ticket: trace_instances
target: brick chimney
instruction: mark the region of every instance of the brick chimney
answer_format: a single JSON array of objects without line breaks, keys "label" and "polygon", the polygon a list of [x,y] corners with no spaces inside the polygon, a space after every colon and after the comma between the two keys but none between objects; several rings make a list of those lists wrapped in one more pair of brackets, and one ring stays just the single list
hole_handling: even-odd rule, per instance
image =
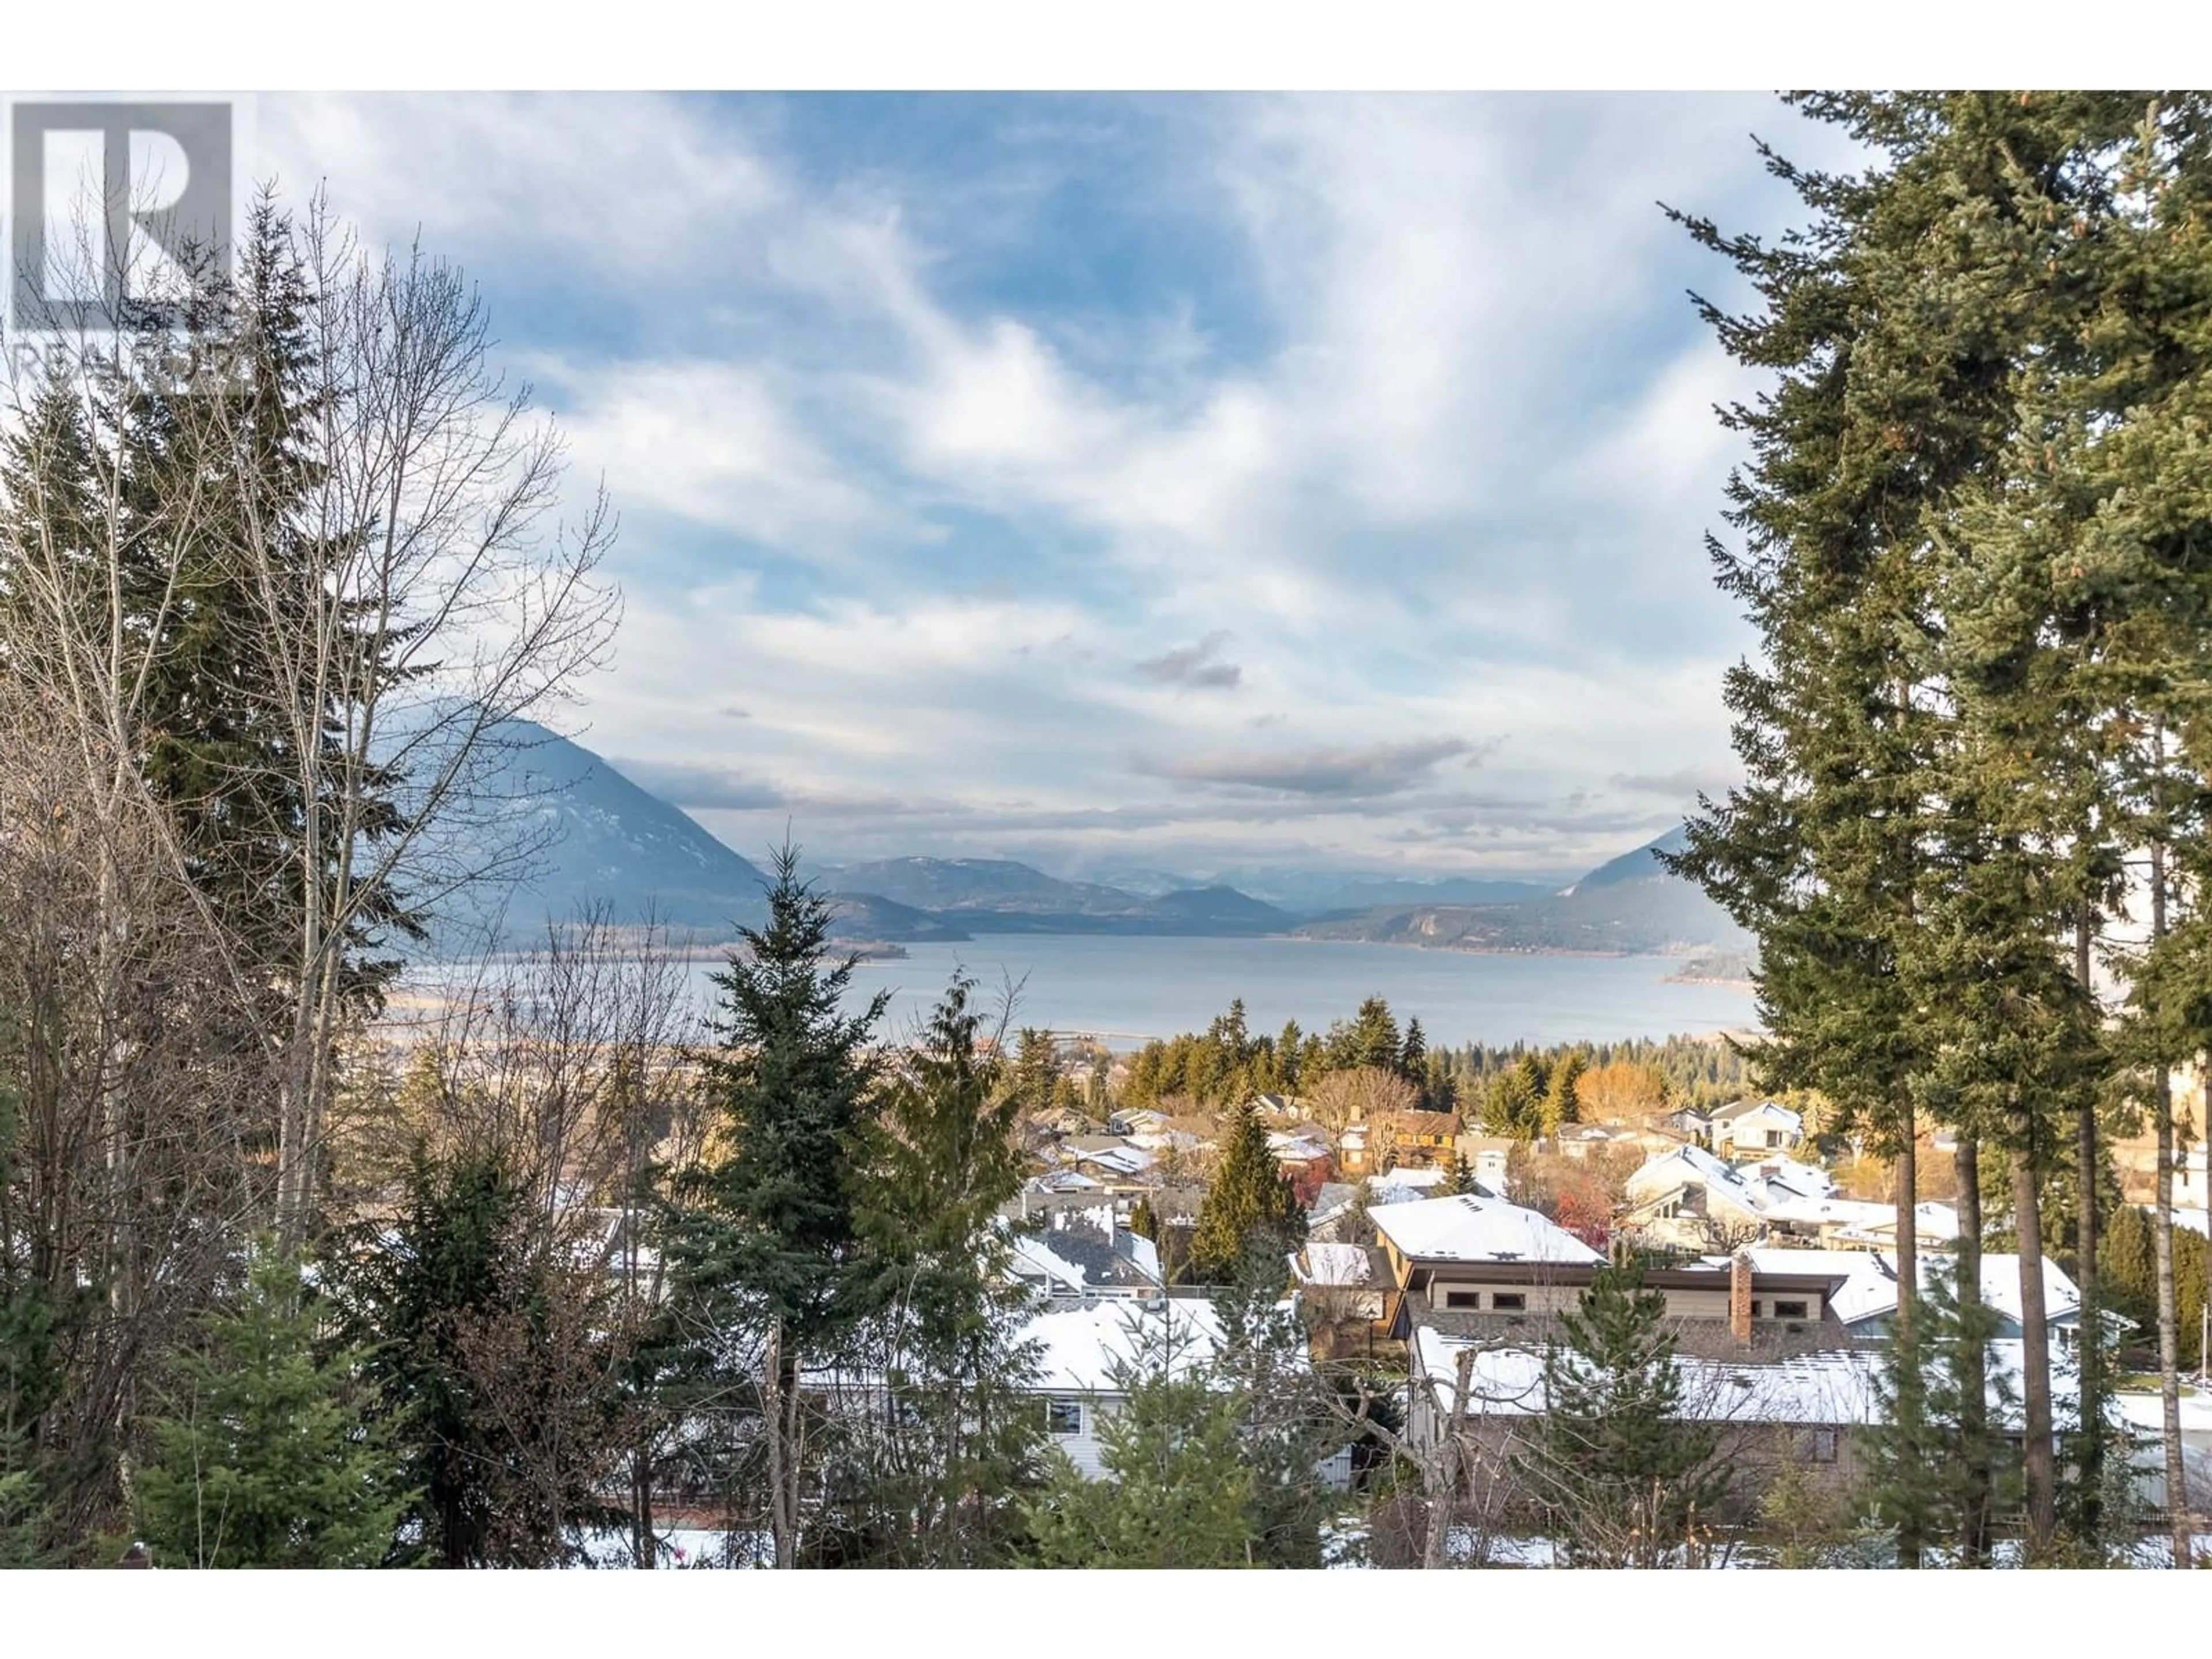
[{"label": "brick chimney", "polygon": [[1753,1335],[1753,1266],[1747,1253],[1739,1253],[1732,1259],[1730,1271],[1729,1304],[1729,1328],[1734,1339],[1741,1344],[1749,1345]]}]

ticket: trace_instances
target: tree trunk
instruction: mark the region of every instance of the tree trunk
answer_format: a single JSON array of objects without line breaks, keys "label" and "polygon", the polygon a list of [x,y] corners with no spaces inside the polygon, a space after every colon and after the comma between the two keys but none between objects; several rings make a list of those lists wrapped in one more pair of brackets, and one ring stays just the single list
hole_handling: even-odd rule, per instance
[{"label": "tree trunk", "polygon": [[[2177,1566],[2189,1566],[2192,1552],[2179,1408],[2178,1322],[2172,1240],[2174,1137],[2171,1070],[2162,1062],[2154,1073],[2154,1107],[2156,1157],[2153,1235],[2165,1473],[2172,1545]],[[2152,933],[2154,945],[2166,934],[2167,919],[2166,859],[2164,845],[2154,842],[2150,851]]]},{"label": "tree trunk", "polygon": [[630,1456],[630,1515],[634,1566],[643,1571],[658,1568],[653,1499],[652,1461],[649,1449],[642,1439],[632,1447]]},{"label": "tree trunk", "polygon": [[2050,1545],[2056,1524],[2056,1467],[2048,1345],[2049,1337],[2043,1268],[2044,1259],[2032,1123],[2028,1112],[2019,1110],[2011,1158],[2022,1316],[2024,1449],[2029,1559],[2039,1559]]},{"label": "tree trunk", "polygon": [[[1894,1251],[1898,1287],[1895,1321],[1899,1336],[1910,1336],[1917,1292],[1917,1123],[1912,1103],[1908,1099],[1900,1102],[1896,1111],[1899,1131],[1895,1170],[1896,1243]],[[1921,1568],[1924,1541],[1915,1525],[1901,1528],[1899,1539],[1899,1565],[1905,1569]]]},{"label": "tree trunk", "polygon": [[799,1359],[780,1323],[775,1329],[770,1355],[773,1376],[773,1414],[769,1440],[771,1490],[771,1528],[777,1569],[789,1571],[797,1565],[802,1463],[798,1428],[799,1412]]},{"label": "tree trunk", "polygon": [[[2075,1156],[2077,1167],[2076,1271],[2080,1307],[2078,1342],[2080,1452],[2078,1471],[2080,1527],[2085,1537],[2094,1541],[2101,1533],[2105,1449],[2105,1389],[2097,1262],[2100,1221],[2098,1124],[2095,1098],[2086,1095],[2077,1110]],[[2086,908],[2076,924],[2075,972],[2085,994],[2094,997],[2091,958],[2093,920]]]},{"label": "tree trunk", "polygon": [[1455,1398],[1439,1444],[1432,1449],[1425,1471],[1429,1488],[1428,1516],[1423,1567],[1432,1571],[1449,1565],[1449,1543],[1460,1476],[1460,1442],[1470,1395],[1474,1349],[1462,1347],[1455,1357]]},{"label": "tree trunk", "polygon": [[[1960,1540],[1962,1566],[1985,1566],[1990,1547],[1993,1479],[1986,1441],[1986,1351],[1979,1340],[1961,1343],[1959,1357],[1960,1427],[1966,1454],[1962,1476]],[[1958,1136],[1959,1232],[1955,1294],[1963,1322],[1971,1328],[1978,1318],[1981,1306],[1982,1218],[1978,1169],[1978,1145],[1973,1134],[1962,1129]]]},{"label": "tree trunk", "polygon": [[2154,1092],[2156,1139],[2155,1206],[2153,1230],[2165,1474],[2172,1551],[2177,1567],[2190,1565],[2192,1550],[2180,1424],[2176,1288],[2172,1239],[2173,1134],[2171,1073],[2162,1065],[2157,1070]]}]

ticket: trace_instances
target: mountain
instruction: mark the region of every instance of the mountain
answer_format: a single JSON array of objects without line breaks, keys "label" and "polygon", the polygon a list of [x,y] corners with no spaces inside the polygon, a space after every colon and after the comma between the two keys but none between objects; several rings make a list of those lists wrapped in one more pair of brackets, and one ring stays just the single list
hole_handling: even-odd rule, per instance
[{"label": "mountain", "polygon": [[838,938],[890,942],[961,941],[971,939],[973,935],[953,922],[872,893],[832,891],[830,896],[836,918],[831,932]]},{"label": "mountain", "polygon": [[1301,937],[1474,950],[1601,952],[1613,954],[1677,953],[1700,948],[1741,949],[1748,938],[1697,885],[1666,872],[1654,854],[1685,846],[1686,831],[1678,828],[1652,842],[1607,863],[1559,892],[1508,903],[1387,905],[1315,920],[1294,930]]},{"label": "mountain", "polygon": [[[738,925],[756,926],[766,921],[766,875],[680,810],[631,782],[597,754],[536,724],[517,720],[496,729],[488,766],[473,794],[490,805],[463,836],[483,846],[497,845],[518,834],[534,848],[525,878],[441,907],[431,948],[472,950],[494,931],[502,942],[519,945],[541,934],[549,921],[568,921],[586,904],[603,905],[616,925],[641,925],[649,915],[678,930],[727,941]],[[872,895],[836,895],[835,935],[842,939],[890,941],[965,939],[959,927]],[[464,846],[454,850],[465,863],[472,853]]]},{"label": "mountain", "polygon": [[532,848],[522,878],[512,885],[489,883],[440,907],[434,945],[467,947],[493,928],[510,944],[540,933],[549,921],[568,921],[586,903],[604,905],[617,925],[637,925],[652,914],[672,927],[728,937],[736,923],[755,924],[765,920],[765,878],[758,869],[680,811],[632,783],[593,752],[534,723],[512,720],[495,728],[483,752],[483,775],[471,780],[470,824],[449,832],[449,855],[463,864],[484,862],[482,851],[520,841]]},{"label": "mountain", "polygon": [[1656,856],[1660,853],[1678,853],[1686,849],[1688,843],[1686,826],[1679,826],[1649,844],[1607,862],[1565,890],[1561,897],[1596,890],[1650,880],[1670,880]]},{"label": "mountain", "polygon": [[841,891],[872,893],[916,909],[951,914],[1003,912],[1103,916],[1140,914],[1146,900],[1120,889],[1055,878],[1019,862],[1003,860],[905,857],[841,866],[824,866],[823,878]]},{"label": "mountain", "polygon": [[[1668,875],[1652,855],[1684,844],[1680,828],[1554,892],[1523,880],[1444,877],[1435,881],[1297,872],[1304,895],[1353,900],[1336,908],[1269,901],[1222,880],[1207,885],[1151,872],[1150,891],[1056,878],[1012,860],[908,857],[820,868],[811,873],[835,903],[839,939],[888,942],[964,939],[981,933],[1072,933],[1154,936],[1297,936],[1483,950],[1656,952],[1742,949],[1747,939],[1695,885]],[[501,933],[509,942],[527,938],[588,904],[604,905],[617,924],[637,924],[651,913],[671,926],[720,939],[764,919],[766,879],[760,870],[675,807],[634,784],[592,751],[533,724],[509,722],[477,794],[505,821],[477,832],[486,847],[518,830],[539,847],[527,879],[505,890]],[[485,921],[447,908],[441,940],[461,947],[483,936]],[[477,900],[479,913],[498,909],[496,901]]]},{"label": "mountain", "polygon": [[[973,933],[1091,933],[1174,935],[1259,934],[1284,931],[1295,919],[1285,912],[1226,886],[1180,886],[1151,896],[1094,883],[1064,880],[1013,860],[908,857],[824,869],[823,878],[842,891],[872,893]],[[882,937],[906,939],[927,935],[900,933]]]}]

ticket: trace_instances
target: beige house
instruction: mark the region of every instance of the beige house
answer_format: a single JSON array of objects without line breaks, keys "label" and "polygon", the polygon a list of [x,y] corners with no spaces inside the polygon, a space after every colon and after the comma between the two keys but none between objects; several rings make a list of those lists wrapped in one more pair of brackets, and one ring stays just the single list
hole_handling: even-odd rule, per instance
[{"label": "beige house", "polygon": [[1805,1139],[1802,1115],[1772,1101],[1746,1099],[1716,1109],[1707,1115],[1707,1135],[1711,1150],[1722,1157],[1735,1158],[1760,1158],[1792,1152]]}]

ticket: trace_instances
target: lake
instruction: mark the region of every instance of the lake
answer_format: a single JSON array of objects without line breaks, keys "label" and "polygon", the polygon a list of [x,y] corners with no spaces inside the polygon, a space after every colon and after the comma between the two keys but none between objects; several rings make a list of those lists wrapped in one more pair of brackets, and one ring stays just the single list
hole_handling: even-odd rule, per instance
[{"label": "lake", "polygon": [[1267,938],[1228,939],[1020,934],[990,936],[957,944],[910,943],[907,958],[864,963],[855,974],[855,995],[891,991],[886,1034],[903,1036],[933,1002],[957,964],[980,980],[988,1006],[1005,977],[1021,983],[1014,1024],[1096,1035],[1119,1049],[1203,1027],[1241,995],[1251,1031],[1272,1033],[1293,1017],[1308,1032],[1352,1016],[1365,997],[1383,996],[1401,1024],[1417,1016],[1431,1046],[1617,1040],[1748,1029],[1756,1024],[1753,995],[1742,987],[1664,982],[1679,964],[1670,958],[1492,955]]}]

